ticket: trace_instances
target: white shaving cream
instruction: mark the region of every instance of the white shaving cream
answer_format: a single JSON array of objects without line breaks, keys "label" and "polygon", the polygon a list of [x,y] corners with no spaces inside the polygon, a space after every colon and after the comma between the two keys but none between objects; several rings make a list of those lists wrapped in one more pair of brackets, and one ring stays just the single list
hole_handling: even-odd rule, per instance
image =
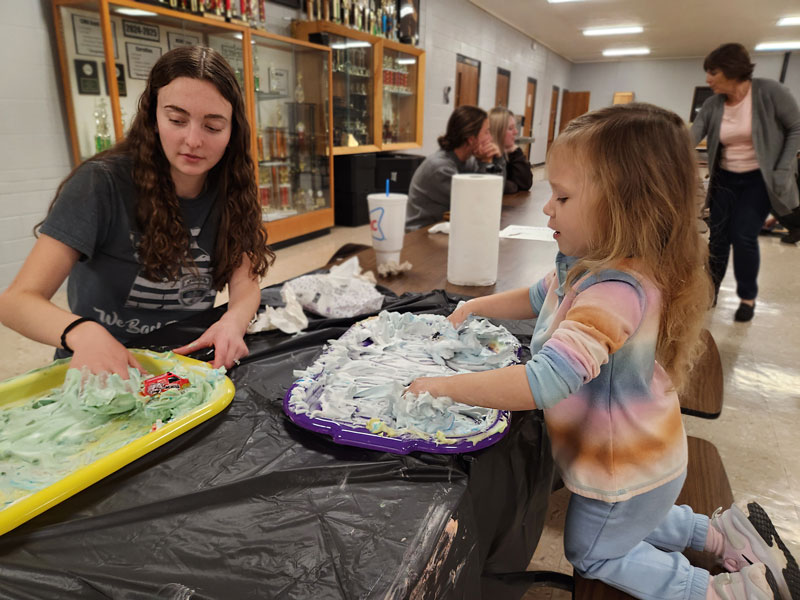
[{"label": "white shaving cream", "polygon": [[[446,397],[434,397],[427,393],[416,396],[403,391],[417,377],[445,376],[500,368],[518,362],[519,341],[503,327],[494,325],[485,319],[470,317],[457,331],[444,316],[384,312],[375,317],[359,322],[337,340],[330,340],[322,355],[307,369],[294,372],[299,379],[292,391],[288,407],[296,414],[304,414],[311,418],[323,418],[350,425],[366,427],[370,432],[385,435],[410,435],[447,443],[456,437],[470,437],[474,443],[497,431],[498,410],[457,403]],[[507,426],[504,419],[500,430]]]}]

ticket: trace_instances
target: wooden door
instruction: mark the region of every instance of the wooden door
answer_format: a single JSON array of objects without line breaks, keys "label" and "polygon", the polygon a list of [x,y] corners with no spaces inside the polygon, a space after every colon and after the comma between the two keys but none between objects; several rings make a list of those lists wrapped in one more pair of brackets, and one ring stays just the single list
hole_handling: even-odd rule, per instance
[{"label": "wooden door", "polygon": [[[536,94],[536,89],[537,81],[532,78],[528,78],[526,87],[525,108],[522,135],[524,137],[532,138],[532,128]],[[533,143],[527,143],[520,146],[525,156],[530,160],[530,150]]]},{"label": "wooden door", "polygon": [[461,55],[457,55],[456,89],[455,94],[455,107],[463,105],[478,106],[480,70],[480,61],[475,60]]},{"label": "wooden door", "polygon": [[553,86],[551,96],[550,113],[548,133],[547,144],[547,148],[548,152],[555,136],[557,111],[558,107],[559,89],[557,86]]},{"label": "wooden door", "polygon": [[498,67],[497,72],[495,106],[508,107],[510,82],[510,71]]},{"label": "wooden door", "polygon": [[565,90],[562,97],[562,105],[559,132],[563,130],[570,121],[576,117],[588,112],[589,106],[590,92],[572,92]]}]

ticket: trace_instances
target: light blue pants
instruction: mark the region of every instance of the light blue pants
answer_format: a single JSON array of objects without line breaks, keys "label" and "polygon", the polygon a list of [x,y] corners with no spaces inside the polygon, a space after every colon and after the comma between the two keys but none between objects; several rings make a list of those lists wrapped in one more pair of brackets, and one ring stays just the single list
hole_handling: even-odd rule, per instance
[{"label": "light blue pants", "polygon": [[704,600],[709,581],[709,571],[692,566],[680,552],[687,548],[703,550],[709,525],[709,517],[695,514],[689,506],[678,506],[674,504],[685,479],[685,473],[681,477],[660,487],[622,502],[608,503],[572,494],[567,512],[564,539],[566,556],[577,572],[585,578],[598,579],[643,600]]}]

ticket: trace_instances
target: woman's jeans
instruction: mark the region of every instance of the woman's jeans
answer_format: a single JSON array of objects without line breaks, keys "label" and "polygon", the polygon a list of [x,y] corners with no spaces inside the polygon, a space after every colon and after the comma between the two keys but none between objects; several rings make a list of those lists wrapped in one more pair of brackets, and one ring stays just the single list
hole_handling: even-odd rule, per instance
[{"label": "woman's jeans", "polygon": [[726,272],[730,250],[733,245],[733,259],[734,273],[737,283],[737,295],[744,300],[755,300],[758,292],[757,279],[760,263],[758,236],[770,209],[770,203],[765,183],[759,169],[739,174],[718,168],[712,178],[709,200],[710,215],[709,264],[713,283],[717,291]]},{"label": "woman's jeans", "polygon": [[681,477],[660,487],[622,502],[608,503],[572,494],[567,512],[564,539],[566,556],[579,574],[586,578],[599,579],[640,599],[705,600],[709,579],[709,571],[691,566],[687,558],[679,552],[689,547],[698,550],[703,550],[709,526],[709,517],[695,514],[690,507],[674,505],[685,479],[685,473]]}]

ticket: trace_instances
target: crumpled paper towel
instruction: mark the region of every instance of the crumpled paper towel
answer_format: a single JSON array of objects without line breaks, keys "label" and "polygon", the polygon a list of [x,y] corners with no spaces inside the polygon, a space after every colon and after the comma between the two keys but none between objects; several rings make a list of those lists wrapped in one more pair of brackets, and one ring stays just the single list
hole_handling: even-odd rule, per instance
[{"label": "crumpled paper towel", "polygon": [[347,318],[362,314],[376,312],[382,308],[383,296],[376,290],[374,274],[370,271],[363,273],[357,257],[353,257],[338,265],[331,268],[328,274],[316,274],[306,275],[289,281],[284,284],[284,289],[291,288],[304,309],[324,317]]},{"label": "crumpled paper towel", "polygon": [[442,222],[434,225],[428,229],[428,234],[439,233],[443,233],[449,236],[450,230],[450,222]]},{"label": "crumpled paper towel", "polygon": [[308,326],[308,319],[303,311],[303,307],[290,287],[285,284],[281,290],[281,295],[286,307],[274,308],[266,305],[265,311],[257,315],[247,328],[247,333],[253,333],[275,329],[279,329],[285,333],[293,334],[303,330]]},{"label": "crumpled paper towel", "polygon": [[408,271],[413,267],[408,261],[404,261],[401,263],[391,261],[377,265],[378,276],[384,278],[391,276],[398,275],[403,272]]}]

